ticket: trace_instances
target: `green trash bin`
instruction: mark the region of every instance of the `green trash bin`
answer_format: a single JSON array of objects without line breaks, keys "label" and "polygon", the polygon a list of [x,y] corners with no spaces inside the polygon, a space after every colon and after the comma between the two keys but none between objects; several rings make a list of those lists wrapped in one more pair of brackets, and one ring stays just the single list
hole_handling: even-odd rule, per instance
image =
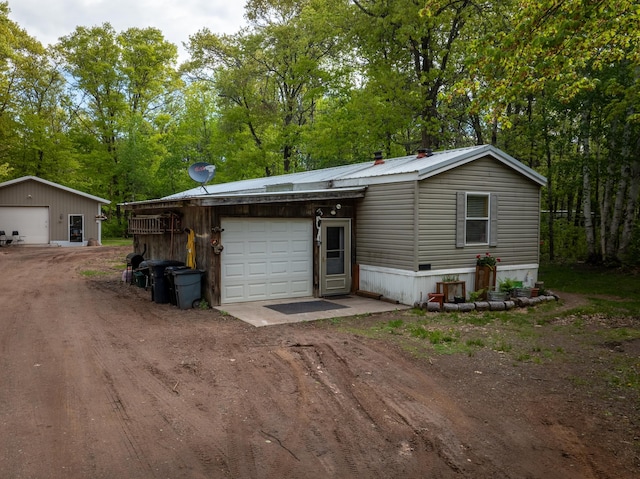
[{"label": "green trash bin", "polygon": [[135,271],[133,272],[134,280],[135,283],[138,287],[143,288],[147,288],[148,286],[149,278],[148,274],[142,271]]},{"label": "green trash bin", "polygon": [[196,306],[202,297],[201,291],[201,287],[203,271],[192,269],[176,269],[170,272],[173,276],[173,282],[175,290],[176,300],[176,304],[179,309],[188,309]]}]

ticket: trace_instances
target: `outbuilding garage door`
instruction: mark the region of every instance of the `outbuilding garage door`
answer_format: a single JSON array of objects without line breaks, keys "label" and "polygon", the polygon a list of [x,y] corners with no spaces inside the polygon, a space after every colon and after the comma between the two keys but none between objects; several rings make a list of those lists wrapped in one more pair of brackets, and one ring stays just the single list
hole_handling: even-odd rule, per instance
[{"label": "outbuilding garage door", "polygon": [[25,244],[49,244],[49,216],[48,207],[33,207],[7,206],[5,207],[0,207],[0,230],[4,230],[7,236],[10,237],[13,231],[18,231],[21,238]]},{"label": "outbuilding garage door", "polygon": [[228,218],[222,220],[222,243],[224,248],[221,254],[222,272],[221,303],[228,303],[311,296],[312,292],[312,246],[313,236],[311,219],[281,219],[277,218],[251,219]]}]

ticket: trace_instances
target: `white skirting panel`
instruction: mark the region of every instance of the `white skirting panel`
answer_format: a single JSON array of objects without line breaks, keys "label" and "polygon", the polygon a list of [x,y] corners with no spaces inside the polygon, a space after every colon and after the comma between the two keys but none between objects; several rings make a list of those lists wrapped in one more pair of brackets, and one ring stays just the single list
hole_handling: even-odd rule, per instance
[{"label": "white skirting panel", "polygon": [[[359,269],[359,289],[381,295],[386,298],[398,301],[399,303],[412,306],[417,303],[427,302],[428,293],[436,292],[436,283],[442,280],[443,275],[459,275],[459,280],[466,282],[467,299],[470,292],[474,291],[475,267],[446,270],[424,271],[415,272],[395,269],[364,265],[360,264]],[[524,264],[509,266],[499,266],[497,272],[497,281],[506,277],[522,282],[526,286],[532,287],[537,280],[539,264]]]}]

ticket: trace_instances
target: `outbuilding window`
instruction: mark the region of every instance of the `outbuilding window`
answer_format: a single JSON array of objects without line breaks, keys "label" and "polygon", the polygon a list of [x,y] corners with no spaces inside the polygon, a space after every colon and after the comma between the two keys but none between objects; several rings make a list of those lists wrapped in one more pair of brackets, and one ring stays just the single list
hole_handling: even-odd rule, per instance
[{"label": "outbuilding window", "polygon": [[469,192],[457,192],[457,199],[456,247],[462,247],[469,245],[484,245],[497,246],[498,199],[496,194]]}]

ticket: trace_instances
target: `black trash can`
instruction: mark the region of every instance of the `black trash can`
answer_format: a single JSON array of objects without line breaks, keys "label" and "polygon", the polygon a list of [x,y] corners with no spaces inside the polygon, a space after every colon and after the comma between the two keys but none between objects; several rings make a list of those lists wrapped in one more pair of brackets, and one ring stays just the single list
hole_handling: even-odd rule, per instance
[{"label": "black trash can", "polygon": [[186,269],[190,268],[186,266],[167,266],[164,271],[165,279],[168,283],[169,295],[169,301],[172,305],[176,305],[177,303],[175,288],[174,277],[173,272],[179,270]]},{"label": "black trash can", "polygon": [[150,274],[152,295],[151,296],[152,301],[162,304],[170,302],[168,282],[165,277],[165,268],[172,266],[183,266],[184,262],[169,260],[147,260],[146,262],[148,266]]},{"label": "black trash can", "polygon": [[178,308],[183,309],[188,309],[194,307],[201,298],[201,282],[203,271],[192,269],[177,269],[172,272],[177,304]]}]

